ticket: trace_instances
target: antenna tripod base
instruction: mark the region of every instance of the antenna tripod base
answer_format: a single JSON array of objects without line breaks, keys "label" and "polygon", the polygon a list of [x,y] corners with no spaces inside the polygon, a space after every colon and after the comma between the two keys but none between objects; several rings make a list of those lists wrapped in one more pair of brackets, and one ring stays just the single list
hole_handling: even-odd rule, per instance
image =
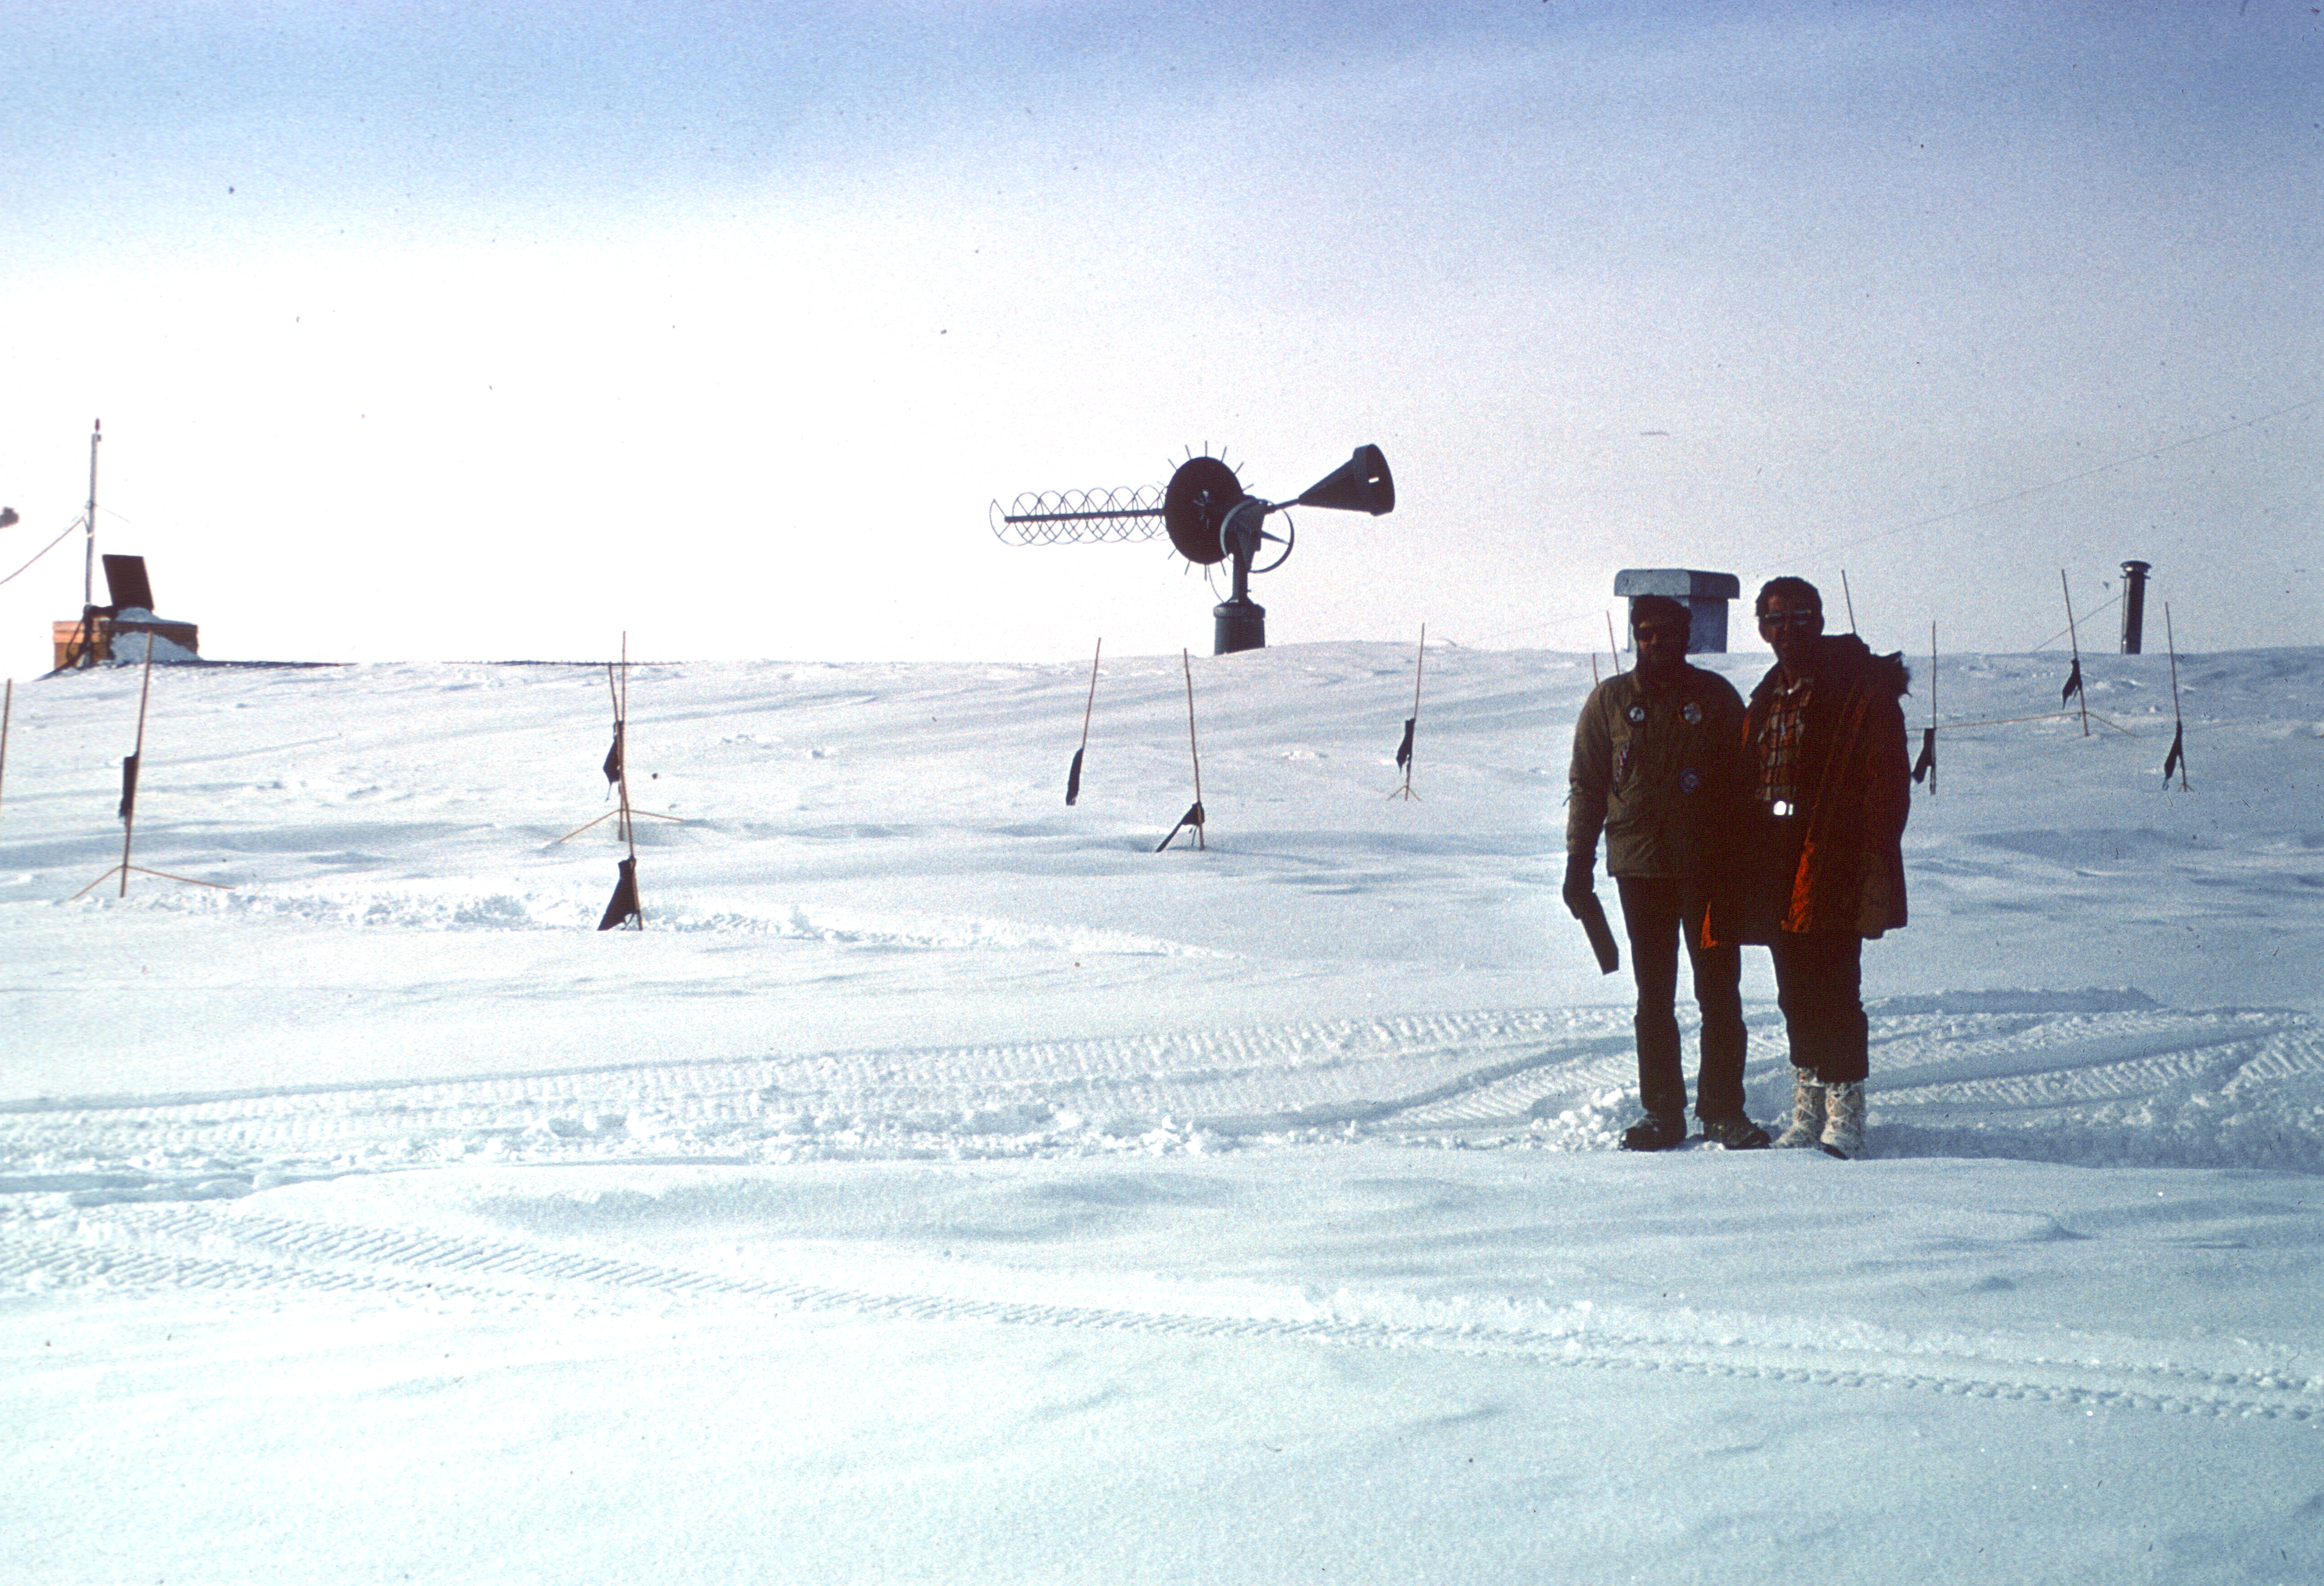
[{"label": "antenna tripod base", "polygon": [[1245,595],[1239,595],[1214,606],[1214,655],[1266,647],[1265,608]]},{"label": "antenna tripod base", "polygon": [[66,901],[76,901],[106,881],[120,878],[120,895],[124,897],[129,875],[141,875],[220,890],[233,890],[232,886],[179,876],[133,865],[122,865],[109,869]]}]

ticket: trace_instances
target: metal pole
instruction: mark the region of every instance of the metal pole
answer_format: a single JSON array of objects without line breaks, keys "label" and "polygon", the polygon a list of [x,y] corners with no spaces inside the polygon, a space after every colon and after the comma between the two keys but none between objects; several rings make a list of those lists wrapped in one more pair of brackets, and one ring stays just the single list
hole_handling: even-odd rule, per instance
[{"label": "metal pole", "polygon": [[94,420],[90,445],[89,484],[85,519],[86,529],[84,605],[93,607],[94,534],[97,507],[98,447],[101,441],[101,420]]}]

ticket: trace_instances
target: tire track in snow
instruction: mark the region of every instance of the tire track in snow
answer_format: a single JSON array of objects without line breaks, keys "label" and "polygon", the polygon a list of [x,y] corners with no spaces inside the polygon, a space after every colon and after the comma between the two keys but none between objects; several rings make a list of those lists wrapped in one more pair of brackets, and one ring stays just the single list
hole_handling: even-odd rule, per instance
[{"label": "tire track in snow", "polygon": [[569,1300],[751,1304],[940,1325],[977,1323],[1204,1340],[1434,1351],[1595,1371],[1659,1373],[1829,1389],[1902,1391],[2078,1409],[2278,1421],[2324,1428],[2324,1384],[2268,1372],[2215,1372],[2161,1363],[2099,1363],[1915,1354],[1759,1340],[1674,1341],[1583,1328],[1559,1330],[1402,1323],[1058,1304],[937,1294],[846,1289],[427,1231],[234,1215],[199,1205],[117,1212],[89,1238],[0,1229],[0,1282],[14,1286],[313,1294],[519,1304]]},{"label": "tire track in snow", "polygon": [[237,1090],[157,1098],[38,1099],[0,1103],[0,1192],[81,1188],[91,1195],[239,1175],[242,1181],[442,1163],[487,1150],[506,1159],[543,1161],[713,1152],[846,1132],[905,1136],[923,1154],[930,1140],[992,1144],[1002,1136],[1047,1135],[1047,1144],[1104,1148],[1102,1136],[1145,1133],[1159,1121],[1250,1133],[1388,1115],[1515,1073],[1603,1053],[1627,1021],[1604,1010],[1519,1010],[1301,1024],[1119,1039],[822,1053],[678,1063],[601,1065],[540,1073]]},{"label": "tire track in snow", "polygon": [[1036,1082],[1053,1087],[1160,1076],[1177,1083],[1330,1071],[1367,1062],[1461,1062],[1462,1055],[1526,1043],[1600,1034],[1628,1022],[1595,1009],[1501,1011],[1297,1024],[1110,1039],[878,1049],[668,1063],[602,1064],[542,1071],[317,1086],[248,1089],[161,1097],[42,1099],[0,1101],[0,1117],[32,1118],[61,1113],[143,1118],[178,1109],[236,1107],[309,1112],[336,1098],[341,1108],[363,1108],[367,1098],[418,1109],[486,1102],[503,1106],[559,1099],[604,1087],[643,1095],[717,1095],[790,1081],[803,1089],[873,1089],[911,1082],[948,1087]]},{"label": "tire track in snow", "polygon": [[[284,1180],[488,1159],[528,1163],[740,1161],[1083,1155],[1183,1147],[1204,1132],[1255,1141],[1340,1128],[1381,1136],[1521,1129],[1525,1142],[1578,1150],[1609,1146],[1633,1080],[1627,1016],[1618,1008],[1459,1013],[1222,1029],[1125,1038],[860,1050],[147,1098],[40,1099],[0,1103],[0,1193],[65,1193],[79,1203],[240,1194]],[[1882,1015],[1873,1104],[1876,1146],[1909,1155],[2032,1155],[2052,1160],[2144,1160],[2188,1164],[2324,1168],[2324,1038],[2307,1015],[2246,1011],[1978,1011]],[[1785,1062],[1779,1019],[1761,1009],[1754,1014],[1751,1081],[1764,1095]]]},{"label": "tire track in snow", "polygon": [[1989,1100],[2002,1106],[2102,1101],[2208,1074],[2231,1074],[2266,1043],[2285,1034],[2288,1020],[2282,1016],[2235,1011],[2193,1014],[2156,1011],[2049,1019],[2024,1028],[2024,1019],[2007,1018],[2002,1030],[1983,1038],[1952,1020],[1942,1026],[1888,1034],[1875,1070],[1883,1095],[1896,1098],[1916,1095]]}]

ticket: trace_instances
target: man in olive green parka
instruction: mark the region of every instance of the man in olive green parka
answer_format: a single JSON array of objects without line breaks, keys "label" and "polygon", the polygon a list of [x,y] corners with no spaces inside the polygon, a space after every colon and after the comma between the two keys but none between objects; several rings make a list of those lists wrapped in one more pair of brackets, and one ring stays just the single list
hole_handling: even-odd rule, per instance
[{"label": "man in olive green parka", "polygon": [[1684,941],[1702,1020],[1696,1107],[1707,1137],[1730,1149],[1764,1147],[1769,1137],[1746,1117],[1742,1081],[1747,1036],[1740,1009],[1738,948],[1707,943],[1704,920],[1714,891],[1729,876],[1741,825],[1743,702],[1732,684],[1685,661],[1692,620],[1685,606],[1664,597],[1644,596],[1632,606],[1637,664],[1593,690],[1577,723],[1570,776],[1565,901],[1577,914],[1589,893],[1600,830],[1624,914],[1638,998],[1636,1024],[1643,1118],[1623,1136],[1626,1149],[1660,1151],[1686,1139],[1686,1094],[1675,1009],[1678,946]]}]

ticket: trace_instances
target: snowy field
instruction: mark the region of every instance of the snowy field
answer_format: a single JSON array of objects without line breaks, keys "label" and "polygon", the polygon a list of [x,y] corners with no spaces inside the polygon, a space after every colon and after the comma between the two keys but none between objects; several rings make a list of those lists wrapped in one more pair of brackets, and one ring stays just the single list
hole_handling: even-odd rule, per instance
[{"label": "snowy field", "polygon": [[[1091,677],[1074,665],[727,663],[632,668],[629,751],[640,853],[644,932],[596,933],[621,849],[605,804],[606,672],[577,663],[156,670],[133,862],[153,870],[67,900],[120,861],[119,763],[135,741],[140,676],[128,669],[16,683],[0,819],[0,1574],[34,1581],[2318,1581],[2324,1564],[2324,650],[2181,657],[2192,792],[2160,778],[2173,716],[2166,657],[2088,656],[2093,730],[2055,717],[2061,655],[1945,658],[1938,793],[1918,792],[1906,844],[1914,924],[1867,950],[1872,1157],[1613,1150],[1634,1109],[1627,976],[1602,979],[1559,899],[1564,764],[1588,657],[1431,648],[1410,801],[1391,758],[1414,693],[1411,647],[1348,643],[1193,661],[1208,847],[1152,850],[1194,795],[1179,656],[1105,662],[1077,808],[1061,800]],[[1774,1120],[1789,1085],[1765,953],[1746,952],[1752,1112]],[[1765,656],[1714,658],[1747,691]],[[1927,720],[1926,655],[1906,715]]]}]

